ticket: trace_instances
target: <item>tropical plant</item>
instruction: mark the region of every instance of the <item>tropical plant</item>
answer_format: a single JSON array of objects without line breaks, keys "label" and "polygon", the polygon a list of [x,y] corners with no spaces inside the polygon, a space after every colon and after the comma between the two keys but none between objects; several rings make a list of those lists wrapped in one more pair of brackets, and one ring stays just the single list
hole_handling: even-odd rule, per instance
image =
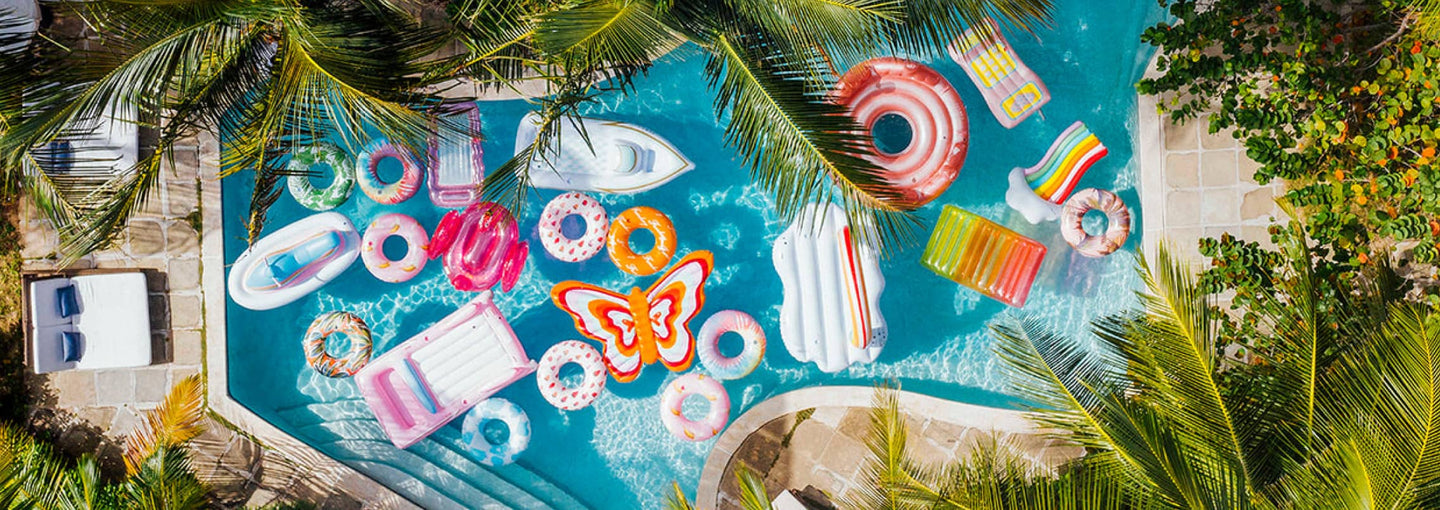
[{"label": "tropical plant", "polygon": [[629,92],[632,77],[647,70],[662,52],[688,41],[705,51],[705,78],[714,92],[716,117],[726,124],[726,141],[738,150],[752,177],[772,196],[782,218],[792,218],[809,202],[833,202],[842,205],[855,223],[875,226],[863,234],[883,247],[910,240],[919,222],[876,166],[866,159],[868,134],[828,95],[843,67],[873,56],[901,53],[923,57],[937,54],[964,30],[990,15],[1027,29],[1048,22],[1049,0],[982,0],[962,3],[925,0],[728,0],[593,0],[578,2],[471,0],[460,2],[454,13],[469,50],[456,58],[458,72],[499,85],[529,74],[546,77],[553,96],[541,102],[541,126],[533,143],[486,179],[489,196],[515,204],[524,199],[530,166],[552,154],[563,122],[573,122],[577,106],[611,90]]},{"label": "tropical plant", "polygon": [[[1436,181],[1436,147],[1440,142],[1440,50],[1432,23],[1440,3],[1428,1],[1367,0],[1363,1],[1249,0],[1210,2],[1169,1],[1174,20],[1160,23],[1144,32],[1141,40],[1158,48],[1160,76],[1139,82],[1141,93],[1167,95],[1172,100],[1160,106],[1178,123],[1208,115],[1210,133],[1232,128],[1250,158],[1260,164],[1253,177],[1262,184],[1281,178],[1287,185],[1286,199],[1297,208],[1326,255],[1322,260],[1344,270],[1384,257],[1401,266],[1433,263],[1440,254],[1440,181]],[[1213,255],[1235,240],[1214,243]]]},{"label": "tropical plant", "polygon": [[208,503],[208,488],[192,473],[186,445],[203,430],[203,397],[199,375],[186,378],[177,383],[158,407],[148,412],[145,419],[126,441],[127,477],[118,483],[106,483],[96,460],[90,455],[84,455],[73,467],[56,456],[51,447],[12,425],[0,422],[0,508],[39,509],[164,509],[168,510],[205,508]]},{"label": "tropical plant", "polygon": [[[60,23],[0,59],[0,175],[7,186],[18,184],[59,229],[66,262],[108,244],[150,195],[178,142],[202,130],[219,130],[226,143],[219,174],[255,170],[255,190],[246,224],[252,239],[260,232],[266,210],[279,196],[278,180],[287,175],[283,155],[292,148],[334,131],[346,145],[357,146],[366,126],[373,126],[389,139],[412,148],[419,147],[431,130],[427,117],[418,110],[438,101],[419,91],[430,68],[423,59],[445,41],[443,31],[420,26],[413,16],[387,1],[193,0],[105,0],[52,4]],[[144,151],[133,168],[118,168],[95,151],[57,149],[53,144],[109,129],[110,122],[129,123],[159,131],[153,150]]]},{"label": "tropical plant", "polygon": [[[757,473],[741,462],[736,469],[735,474],[741,492],[739,504],[745,510],[770,510],[772,506],[762,479]],[[693,506],[677,483],[672,483],[673,491],[666,499],[666,508],[672,510],[695,510]]]},{"label": "tropical plant", "polygon": [[[1094,322],[1092,344],[1051,332],[1039,320],[1005,320],[993,328],[1013,392],[1032,404],[1033,418],[1056,438],[1084,447],[1088,454],[1064,467],[1068,475],[1090,477],[1064,491],[1039,492],[1007,488],[1000,493],[1005,504],[965,505],[935,488],[958,486],[953,477],[879,476],[882,493],[909,497],[908,502],[935,502],[940,507],[1048,507],[1083,498],[1089,507],[1238,508],[1434,508],[1440,504],[1440,465],[1440,348],[1440,316],[1420,305],[1388,302],[1381,286],[1394,281],[1379,274],[1364,280],[1324,282],[1340,291],[1322,293],[1308,238],[1298,224],[1291,227],[1301,236],[1280,236],[1285,276],[1259,292],[1261,333],[1271,338],[1255,365],[1231,364],[1219,355],[1214,298],[1199,289],[1192,272],[1162,245],[1152,266],[1140,260],[1145,287],[1136,312]],[[893,446],[874,450],[887,471],[911,472]]]}]

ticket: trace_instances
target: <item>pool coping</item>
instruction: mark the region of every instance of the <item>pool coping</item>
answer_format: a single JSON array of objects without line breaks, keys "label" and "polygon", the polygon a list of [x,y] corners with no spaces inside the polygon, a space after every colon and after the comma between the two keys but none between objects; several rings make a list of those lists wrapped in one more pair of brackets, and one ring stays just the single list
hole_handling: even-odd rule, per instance
[{"label": "pool coping", "polygon": [[311,477],[356,499],[365,508],[421,508],[377,481],[302,442],[265,420],[231,397],[228,387],[228,367],[226,325],[226,284],[225,280],[223,212],[221,202],[221,180],[218,174],[220,151],[218,139],[211,132],[202,132],[198,137],[201,180],[201,209],[203,230],[200,243],[201,259],[201,288],[211,290],[203,293],[203,331],[205,343],[204,366],[208,407],[231,425],[256,439],[265,448],[272,449],[306,469]]},{"label": "pool coping", "polygon": [[[715,441],[702,469],[701,476],[696,492],[696,510],[714,510],[718,505],[721,485],[726,468],[731,458],[749,436],[774,419],[810,408],[828,407],[867,408],[872,405],[875,387],[863,386],[816,386],[783,393],[759,403],[734,420]],[[1016,433],[1033,433],[1039,430],[1024,412],[958,402],[902,390],[895,390],[901,410],[908,414],[922,416],[980,430]]]}]

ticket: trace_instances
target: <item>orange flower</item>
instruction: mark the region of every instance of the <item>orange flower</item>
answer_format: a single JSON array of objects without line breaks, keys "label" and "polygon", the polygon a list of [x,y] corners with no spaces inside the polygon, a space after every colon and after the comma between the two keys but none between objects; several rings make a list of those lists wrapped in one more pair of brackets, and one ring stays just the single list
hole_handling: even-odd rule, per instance
[{"label": "orange flower", "polygon": [[1436,152],[1436,148],[1432,146],[1424,148],[1421,152],[1421,156],[1424,158],[1434,159]]},{"label": "orange flower", "polygon": [[1334,176],[1337,181],[1344,181],[1345,177],[1345,174],[1343,170],[1338,169],[1334,171]]},{"label": "orange flower", "polygon": [[1357,205],[1363,206],[1368,203],[1368,198],[1362,195],[1356,197],[1355,201]]},{"label": "orange flower", "polygon": [[1407,187],[1413,186],[1417,179],[1419,174],[1414,168],[1411,168],[1403,175],[1402,180]]},{"label": "orange flower", "polygon": [[1364,253],[1360,253],[1358,256],[1359,262],[1363,264],[1368,264],[1370,260],[1368,256]]},{"label": "orange flower", "polygon": [[1394,159],[1399,156],[1398,155],[1398,148],[1394,146],[1393,146],[1389,148],[1389,154],[1388,159]]},{"label": "orange flower", "polygon": [[1414,43],[1410,51],[1411,54],[1418,54],[1422,52],[1421,42],[1417,40]]}]

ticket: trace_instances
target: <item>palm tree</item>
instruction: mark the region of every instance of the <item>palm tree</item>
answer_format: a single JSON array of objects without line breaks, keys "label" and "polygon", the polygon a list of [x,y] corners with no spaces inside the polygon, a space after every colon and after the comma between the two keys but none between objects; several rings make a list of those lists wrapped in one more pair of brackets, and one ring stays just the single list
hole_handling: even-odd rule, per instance
[{"label": "palm tree", "polygon": [[457,10],[455,20],[468,50],[455,58],[455,72],[497,86],[530,77],[544,77],[553,95],[539,102],[542,122],[533,144],[487,178],[486,191],[492,198],[515,204],[523,200],[530,166],[553,149],[562,122],[572,122],[577,106],[609,91],[629,92],[631,78],[647,70],[663,51],[689,41],[706,51],[705,78],[716,95],[715,114],[726,126],[726,141],[738,150],[754,179],[773,195],[780,216],[791,219],[809,202],[834,202],[844,206],[853,224],[873,224],[875,232],[863,232],[884,247],[911,240],[919,222],[874,165],[865,159],[867,134],[828,94],[845,65],[873,56],[901,53],[923,57],[937,54],[965,29],[992,15],[1026,29],[1048,22],[1049,0],[983,0],[960,2],[925,0],[592,0],[576,2],[540,1],[466,0]]},{"label": "palm tree", "polygon": [[[91,35],[51,30],[0,59],[0,175],[7,184],[18,184],[58,227],[66,261],[107,245],[150,195],[177,142],[202,130],[218,130],[227,138],[220,175],[253,169],[257,179],[247,225],[251,239],[260,232],[266,208],[279,197],[278,179],[286,175],[280,158],[290,149],[333,130],[349,145],[357,142],[364,126],[374,126],[390,139],[413,148],[421,145],[430,128],[420,109],[438,101],[419,91],[430,68],[423,59],[445,41],[442,30],[421,26],[413,16],[385,0],[296,1],[292,0],[106,0],[55,4],[57,19],[80,20]],[[49,171],[64,155],[51,148],[53,143],[84,134],[113,120],[159,130],[154,152],[143,154],[133,168],[110,169],[114,161],[98,161],[84,153],[68,156],[79,171]]]},{"label": "palm tree", "polygon": [[[1035,320],[1007,321],[994,328],[1014,392],[1030,402],[1038,424],[1089,452],[1064,469],[1095,481],[1031,499],[1024,490],[1006,490],[1017,508],[1052,507],[1082,497],[1095,507],[1228,508],[1437,508],[1440,497],[1440,315],[1411,303],[1393,304],[1385,299],[1389,279],[1380,270],[1362,282],[1318,278],[1312,264],[1314,255],[1300,226],[1295,223],[1281,250],[1287,266],[1252,308],[1262,317],[1259,329],[1271,336],[1260,365],[1224,366],[1217,344],[1216,312],[1212,297],[1198,291],[1192,271],[1161,246],[1153,267],[1140,261],[1145,284],[1139,311],[1093,323],[1094,348],[1052,332]],[[965,486],[911,464],[893,447],[873,448],[880,466],[876,492],[896,498],[893,507],[987,508],[936,487]]]},{"label": "palm tree", "polygon": [[[737,468],[735,474],[741,492],[740,497],[740,506],[746,510],[770,510],[772,506],[760,476],[742,462]],[[694,510],[694,506],[687,498],[677,483],[672,483],[673,492],[667,497],[666,508],[670,510]]]},{"label": "palm tree", "polygon": [[0,508],[75,509],[197,509],[206,507],[209,490],[191,471],[186,447],[189,441],[203,432],[204,406],[199,376],[191,376],[175,384],[157,409],[149,411],[138,429],[127,438],[125,457],[128,476],[118,484],[110,484],[103,480],[99,465],[91,455],[84,455],[73,468],[55,455],[50,446],[35,440],[31,435],[8,424],[0,424]]}]

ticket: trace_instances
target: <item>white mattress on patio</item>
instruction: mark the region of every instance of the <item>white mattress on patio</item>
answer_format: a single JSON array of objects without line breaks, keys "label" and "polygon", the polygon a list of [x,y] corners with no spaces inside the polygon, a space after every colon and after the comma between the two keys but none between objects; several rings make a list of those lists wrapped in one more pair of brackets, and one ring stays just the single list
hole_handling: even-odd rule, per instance
[{"label": "white mattress on patio", "polygon": [[[30,283],[33,367],[37,374],[72,369],[97,369],[145,366],[152,362],[152,352],[147,288],[144,273],[129,273],[89,275],[41,280]],[[68,317],[59,316],[54,290],[71,284],[75,286],[79,312]],[[81,334],[80,361],[64,362],[61,332],[73,331]]]}]

